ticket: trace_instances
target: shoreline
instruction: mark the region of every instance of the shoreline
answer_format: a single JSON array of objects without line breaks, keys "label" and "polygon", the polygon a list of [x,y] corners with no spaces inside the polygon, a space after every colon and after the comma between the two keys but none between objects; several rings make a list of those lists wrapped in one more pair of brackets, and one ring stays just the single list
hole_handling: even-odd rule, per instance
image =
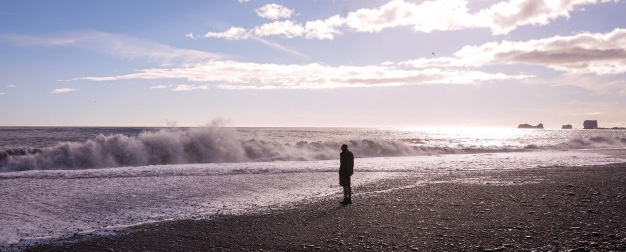
[{"label": "shoreline", "polygon": [[276,250],[280,251],[295,250],[413,250],[422,251],[457,250],[484,251],[585,249],[590,250],[626,250],[626,176],[626,163],[608,165],[527,169],[438,172],[406,172],[406,176],[383,180],[376,184],[367,184],[354,188],[354,204],[350,206],[339,206],[339,196],[316,201],[300,201],[284,208],[244,215],[218,215],[206,220],[168,221],[135,226],[107,236],[94,236],[84,235],[26,248],[25,251],[137,251]]}]

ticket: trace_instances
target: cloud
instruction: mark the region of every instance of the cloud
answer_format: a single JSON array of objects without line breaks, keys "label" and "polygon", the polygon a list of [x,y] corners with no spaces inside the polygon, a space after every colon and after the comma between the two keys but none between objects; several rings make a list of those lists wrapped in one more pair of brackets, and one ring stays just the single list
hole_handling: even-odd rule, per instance
[{"label": "cloud", "polygon": [[345,22],[338,16],[334,16],[326,20],[321,20],[309,22],[304,25],[293,22],[288,20],[284,21],[276,21],[271,23],[267,23],[253,28],[249,30],[241,27],[232,27],[223,32],[208,32],[202,37],[209,38],[220,38],[228,40],[258,39],[259,37],[272,36],[277,36],[281,35],[285,38],[304,37],[311,39],[333,39],[335,35],[342,33],[338,28],[340,26]]},{"label": "cloud", "polygon": [[254,34],[261,37],[267,36],[282,35],[287,38],[300,37],[305,33],[305,29],[302,25],[294,23],[291,21],[288,20],[284,21],[276,21],[272,23],[268,23],[261,26],[257,27],[253,30]]},{"label": "cloud", "polygon": [[91,31],[87,32],[78,32],[66,33],[55,36],[34,36],[12,35],[0,35],[0,39],[8,40],[20,46],[33,47],[46,47],[69,46],[84,48],[101,53],[110,54],[118,56],[130,60],[140,58],[163,64],[177,63],[187,63],[224,58],[224,55],[220,54],[188,49],[181,49],[162,44],[128,36],[103,32]]},{"label": "cloud", "polygon": [[209,89],[209,86],[207,85],[193,85],[185,84],[181,84],[172,90],[175,91],[184,91],[201,90],[205,90]]},{"label": "cloud", "polygon": [[7,93],[1,92],[0,91],[0,95],[5,95]]},{"label": "cloud", "polygon": [[246,29],[239,27],[232,27],[227,30],[228,31],[220,32],[208,32],[203,36],[206,38],[222,38],[228,40],[236,40],[247,39],[249,35]]},{"label": "cloud", "polygon": [[275,4],[271,3],[273,4],[267,4],[255,10],[255,11],[258,16],[263,18],[275,20],[283,18],[289,18],[296,12],[292,9],[289,9],[281,5]]},{"label": "cloud", "polygon": [[378,32],[388,28],[405,26],[412,27],[414,31],[426,32],[430,32],[434,30],[454,30],[476,26],[476,18],[472,15],[468,13],[467,1],[463,0],[450,0],[426,1],[420,4],[413,3],[402,0],[395,0],[387,3],[379,8],[367,9],[361,9],[347,14],[346,19],[346,26],[354,31],[363,32]]},{"label": "cloud", "polygon": [[150,89],[163,89],[168,87],[165,85],[157,85],[155,86],[151,86]]},{"label": "cloud", "polygon": [[214,38],[222,38],[228,40],[235,40],[252,39],[260,42],[275,49],[305,58],[309,58],[307,56],[300,53],[293,49],[288,48],[279,44],[271,42],[261,38],[261,36],[278,35],[282,34],[289,37],[300,36],[304,31],[304,29],[295,24],[290,21],[276,21],[276,22],[267,24],[250,31],[240,27],[230,27],[227,31],[218,33],[214,32],[208,32],[203,36],[207,38],[213,37]]},{"label": "cloud", "polygon": [[[393,0],[377,8],[364,8],[348,13],[343,17],[336,15],[326,19],[309,21],[302,24],[289,21],[291,23],[273,23],[260,25],[248,30],[240,27],[236,30],[230,30],[223,32],[209,32],[210,37],[229,39],[247,39],[246,34],[251,31],[264,30],[273,26],[272,32],[258,32],[257,36],[267,36],[282,35],[286,38],[303,37],[310,39],[331,39],[345,31],[376,33],[386,29],[398,27],[410,27],[416,32],[449,31],[467,29],[490,29],[493,34],[506,34],[521,26],[534,25],[546,25],[555,20],[562,17],[569,18],[571,13],[582,8],[587,5],[620,1],[600,0],[514,0],[502,1],[476,12],[470,12],[467,0],[447,0],[425,1],[418,4],[401,0]],[[290,28],[277,29],[282,25]]]},{"label": "cloud", "polygon": [[626,29],[616,29],[607,33],[585,33],[569,36],[557,36],[533,40],[516,42],[512,41],[491,42],[478,46],[466,46],[454,53],[452,57],[422,58],[403,62],[403,64],[419,68],[432,67],[451,67],[455,66],[474,67],[497,64],[525,64],[545,66],[555,70],[575,74],[587,74],[606,75],[626,73]]},{"label": "cloud", "polygon": [[58,88],[60,89],[56,89],[51,92],[51,93],[55,94],[64,93],[73,92],[77,90],[78,89],[68,88]]},{"label": "cloud", "polygon": [[242,3],[246,2],[246,3],[250,1],[251,0],[238,0],[239,3]]},{"label": "cloud", "polygon": [[77,79],[96,81],[107,81],[141,79],[181,79],[193,82],[199,82],[203,85],[192,86],[187,84],[178,86],[175,90],[183,91],[208,88],[208,85],[215,85],[219,88],[238,89],[324,89],[354,87],[375,87],[434,84],[480,84],[487,81],[498,80],[524,79],[532,76],[526,75],[508,75],[501,73],[489,73],[478,71],[456,70],[433,68],[418,70],[400,68],[390,65],[350,66],[332,66],[316,63],[303,65],[291,64],[263,64],[247,62],[229,61],[212,61],[178,68],[145,69],[132,74],[106,77],[86,77]]},{"label": "cloud", "polygon": [[17,86],[13,84],[9,84],[5,86],[9,88],[13,88],[17,87]]},{"label": "cloud", "polygon": [[[520,26],[531,25],[547,25],[552,21],[561,17],[569,18],[571,12],[581,8],[582,6],[596,4],[600,2],[604,3],[612,1],[602,0],[534,0],[510,0],[495,4],[488,8],[482,10],[476,14],[481,26],[488,26],[494,34],[506,34]],[[619,0],[613,1],[618,2]]]},{"label": "cloud", "polygon": [[341,30],[339,29],[346,21],[337,15],[329,18],[325,20],[321,20],[313,21],[306,22],[305,29],[305,37],[308,39],[317,39],[326,40],[324,39],[330,40],[334,39],[334,36],[342,34]]}]

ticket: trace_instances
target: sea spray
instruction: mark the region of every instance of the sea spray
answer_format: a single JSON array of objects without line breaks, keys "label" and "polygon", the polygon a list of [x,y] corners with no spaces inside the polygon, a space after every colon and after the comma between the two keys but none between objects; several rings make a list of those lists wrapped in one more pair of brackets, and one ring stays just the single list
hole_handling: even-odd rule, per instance
[{"label": "sea spray", "polygon": [[[37,129],[23,129],[32,139],[19,134],[20,129],[11,130],[15,138],[8,137],[2,138],[16,144],[18,135],[32,144],[22,145],[6,145],[0,147],[0,172],[63,169],[68,170],[134,166],[205,163],[221,163],[330,160],[338,158],[339,146],[346,142],[357,158],[372,157],[386,157],[480,153],[611,148],[626,148],[626,133],[621,131],[562,131],[558,130],[530,131],[509,130],[493,131],[415,131],[363,129],[301,128],[240,128],[222,127],[218,122],[205,127],[183,128],[146,128],[142,130],[133,128],[101,129],[75,128],[89,133],[83,139],[75,140],[69,129],[55,129],[42,128],[41,136],[35,134]],[[53,132],[60,132],[64,138],[71,136],[70,140],[57,140],[41,147],[36,146],[42,137],[54,137]],[[99,135],[94,132],[106,132]]]},{"label": "sea spray", "polygon": [[1,171],[15,171],[39,169],[54,169],[97,168],[127,166],[137,166],[163,164],[203,163],[224,162],[238,162],[247,160],[236,130],[223,127],[202,127],[185,130],[174,128],[161,129],[155,132],[144,132],[136,136],[127,136],[119,134],[106,136],[100,135],[83,142],[64,142],[52,147],[45,148],[33,154],[17,155],[7,155],[3,161]]},{"label": "sea spray", "polygon": [[449,148],[418,146],[394,140],[374,139],[360,139],[341,141],[300,141],[293,143],[283,143],[254,139],[242,140],[238,131],[233,128],[212,126],[185,129],[171,128],[144,132],[136,136],[117,135],[100,135],[82,142],[64,142],[37,151],[21,152],[17,155],[6,155],[0,162],[0,172],[57,169],[83,169],[130,166],[138,166],[172,164],[213,163],[224,163],[262,161],[304,161],[337,159],[341,143],[346,143],[361,157],[402,156],[423,155],[427,154],[468,153],[472,150],[456,150]]},{"label": "sea spray", "polygon": [[557,149],[567,150],[570,149],[582,149],[613,148],[622,148],[626,147],[626,138],[614,138],[598,136],[593,137],[575,138],[563,143],[554,146]]}]

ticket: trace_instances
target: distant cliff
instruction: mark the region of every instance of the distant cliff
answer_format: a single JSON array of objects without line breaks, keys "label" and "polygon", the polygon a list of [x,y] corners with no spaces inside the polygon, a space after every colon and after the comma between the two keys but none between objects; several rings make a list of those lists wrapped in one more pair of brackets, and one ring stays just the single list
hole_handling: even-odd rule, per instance
[{"label": "distant cliff", "polygon": [[542,123],[540,123],[536,126],[535,126],[528,124],[522,124],[518,125],[518,128],[531,129],[543,129],[544,127]]}]

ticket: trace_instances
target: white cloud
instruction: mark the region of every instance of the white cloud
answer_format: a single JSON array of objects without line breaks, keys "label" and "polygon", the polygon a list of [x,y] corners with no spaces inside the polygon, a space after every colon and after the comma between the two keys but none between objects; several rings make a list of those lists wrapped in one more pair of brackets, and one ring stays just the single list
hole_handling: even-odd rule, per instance
[{"label": "white cloud", "polygon": [[298,37],[302,36],[305,32],[305,30],[303,26],[299,24],[294,23],[288,20],[284,21],[277,21],[270,23],[265,24],[261,26],[257,27],[253,30],[255,35],[263,37],[265,36],[282,35],[288,38]]},{"label": "white cloud", "polygon": [[[350,12],[344,17],[336,15],[326,19],[308,21],[304,25],[292,22],[287,26],[293,29],[270,29],[274,32],[258,32],[257,36],[264,36],[283,35],[287,38],[302,37],[309,39],[331,39],[345,31],[365,32],[374,33],[386,29],[398,27],[410,27],[417,32],[445,31],[482,28],[490,29],[493,34],[506,34],[520,26],[533,25],[546,25],[559,18],[569,18],[571,13],[586,6],[600,3],[613,2],[609,0],[511,0],[499,2],[476,12],[469,12],[468,0],[447,0],[425,1],[418,4],[401,0],[393,0],[377,8],[365,8]],[[237,30],[230,30],[223,32],[209,32],[207,37],[230,39],[247,39],[245,28],[237,27]],[[286,23],[271,23],[261,25],[250,29],[251,31],[269,29],[268,26],[287,25]],[[300,30],[304,26],[304,33]],[[298,29],[296,33],[292,31]]]},{"label": "white cloud", "polygon": [[187,63],[209,60],[219,59],[225,56],[215,53],[210,53],[202,51],[176,48],[166,45],[123,35],[100,32],[74,32],[53,36],[33,36],[11,35],[1,35],[0,38],[11,41],[21,46],[45,47],[68,46],[72,46],[84,48],[98,52],[119,56],[130,60],[138,58],[143,58],[153,62],[164,63],[172,63],[174,62]]},{"label": "white cloud", "polygon": [[305,27],[306,33],[305,37],[308,39],[322,39],[322,40],[326,39],[330,40],[334,39],[334,35],[340,35],[342,31],[338,28],[345,24],[344,19],[337,15],[324,20],[310,21],[306,23]]},{"label": "white cloud", "polygon": [[13,84],[9,84],[7,85],[6,86],[6,87],[10,88],[14,88],[17,86]]},{"label": "white cloud", "polygon": [[[569,18],[571,12],[586,5],[596,4],[601,1],[595,0],[511,0],[498,3],[490,7],[482,10],[476,15],[481,22],[481,26],[489,25],[494,34],[505,34],[515,29],[520,26],[529,25],[546,25],[558,18],[562,17]],[[603,3],[610,1],[602,0]]]},{"label": "white cloud", "polygon": [[173,91],[184,91],[201,90],[206,90],[210,87],[207,85],[196,85],[180,84],[182,85],[178,85],[175,89],[174,87]]},{"label": "white cloud", "polygon": [[186,33],[185,36],[186,37],[193,39],[195,39],[195,37],[193,33]]},{"label": "white cloud", "polygon": [[7,93],[1,92],[0,91],[0,95],[5,95]]},{"label": "white cloud", "polygon": [[227,30],[228,31],[220,32],[208,32],[203,36],[209,38],[211,37],[216,38],[222,38],[228,40],[236,40],[247,39],[249,36],[246,30],[246,29],[239,27],[232,27]]},{"label": "white cloud", "polygon": [[239,3],[242,3],[246,2],[246,3],[250,1],[251,0],[238,0]]},{"label": "white cloud", "polygon": [[601,75],[626,73],[626,29],[616,29],[607,33],[585,33],[569,36],[557,36],[541,39],[517,42],[510,41],[492,42],[477,46],[466,46],[454,53],[452,57],[422,58],[404,62],[404,64],[420,68],[431,67],[449,67],[453,66],[476,67],[495,64],[528,64],[545,66],[555,70],[576,74],[594,74]]},{"label": "white cloud", "polygon": [[155,86],[151,86],[150,89],[163,89],[168,87],[165,85],[157,85]]},{"label": "white cloud", "polygon": [[73,92],[77,90],[78,89],[68,88],[58,88],[60,89],[56,89],[51,92],[51,93],[55,94],[64,93]]},{"label": "white cloud", "polygon": [[284,21],[276,21],[271,23],[267,23],[249,30],[239,27],[232,27],[227,30],[223,32],[207,32],[203,37],[210,38],[222,38],[228,40],[235,40],[250,39],[255,37],[253,36],[262,37],[269,36],[282,35],[287,38],[299,37],[303,35],[305,31],[304,27],[301,25],[288,20]]},{"label": "white cloud", "polygon": [[309,58],[308,57],[294,50],[276,43],[270,42],[261,38],[261,36],[278,35],[282,35],[289,37],[300,36],[304,31],[302,27],[290,21],[278,21],[257,27],[250,31],[240,27],[232,27],[224,32],[208,32],[203,36],[206,37],[223,38],[227,40],[233,40],[252,39],[258,41],[275,49],[305,58]]},{"label": "white cloud", "polygon": [[384,29],[395,27],[404,26],[413,27],[414,31],[429,32],[436,30],[454,30],[474,26],[476,21],[474,17],[468,13],[467,1],[463,0],[450,0],[426,1],[420,4],[416,4],[402,0],[395,0],[387,3],[379,8],[369,9],[360,9],[354,12],[349,13],[345,18],[347,27],[360,32],[378,32]]},{"label": "white cloud", "polygon": [[488,73],[479,71],[453,70],[437,68],[432,68],[420,70],[399,68],[391,65],[351,66],[332,66],[316,63],[304,65],[259,64],[257,63],[230,61],[211,61],[179,68],[144,69],[136,73],[126,75],[105,77],[87,77],[78,79],[97,81],[108,81],[138,79],[182,79],[193,82],[202,82],[202,85],[194,86],[186,84],[178,86],[175,90],[207,89],[209,84],[215,85],[219,88],[240,89],[321,89],[351,87],[400,86],[407,85],[442,84],[480,84],[487,81],[514,79],[523,79],[531,77],[526,75],[508,75],[500,73]]},{"label": "white cloud", "polygon": [[260,17],[275,20],[283,18],[289,18],[296,12],[292,9],[289,9],[281,5],[275,4],[271,3],[273,4],[267,4],[255,10],[256,14]]}]

